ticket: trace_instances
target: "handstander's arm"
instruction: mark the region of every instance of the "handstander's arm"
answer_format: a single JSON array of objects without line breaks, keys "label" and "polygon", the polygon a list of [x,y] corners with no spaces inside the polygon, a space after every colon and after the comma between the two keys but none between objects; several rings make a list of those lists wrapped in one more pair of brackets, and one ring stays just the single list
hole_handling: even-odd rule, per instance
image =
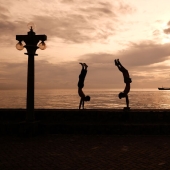
[{"label": "handstander's arm", "polygon": [[79,109],[81,109],[82,101],[83,101],[81,97],[79,105]]},{"label": "handstander's arm", "polygon": [[129,107],[129,102],[128,95],[126,95],[126,103],[128,109]]},{"label": "handstander's arm", "polygon": [[81,109],[81,105],[83,110],[84,108],[84,100],[81,98],[80,100],[79,109]]},{"label": "handstander's arm", "polygon": [[82,107],[84,110],[84,99],[82,102]]}]

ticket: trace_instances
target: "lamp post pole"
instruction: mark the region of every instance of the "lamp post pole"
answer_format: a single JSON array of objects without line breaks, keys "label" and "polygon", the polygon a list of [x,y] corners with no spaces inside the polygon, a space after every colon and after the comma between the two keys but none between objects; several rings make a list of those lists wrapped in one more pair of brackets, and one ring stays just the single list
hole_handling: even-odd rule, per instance
[{"label": "lamp post pole", "polygon": [[[47,40],[47,36],[45,35],[36,35],[31,26],[30,30],[27,35],[16,35],[16,40],[18,40],[19,41],[16,47],[18,50],[22,50],[25,47],[27,49],[27,53],[23,53],[27,55],[28,55],[28,64],[27,81],[27,94],[26,107],[27,111],[26,120],[29,121],[33,121],[35,120],[34,113],[34,56],[36,56],[39,54],[36,54],[36,50],[39,48],[43,50],[46,48],[44,41]],[[24,41],[26,45],[24,46],[22,45],[22,41]],[[37,47],[37,45],[40,40],[41,42]]]}]

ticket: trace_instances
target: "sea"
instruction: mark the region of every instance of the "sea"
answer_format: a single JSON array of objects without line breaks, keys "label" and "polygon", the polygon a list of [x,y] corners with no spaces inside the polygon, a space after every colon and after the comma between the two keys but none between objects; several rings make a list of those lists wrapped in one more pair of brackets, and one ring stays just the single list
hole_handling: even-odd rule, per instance
[{"label": "sea", "polygon": [[[61,89],[39,90],[35,90],[35,94],[34,101],[35,109],[78,109],[80,99],[77,92],[77,89]],[[156,89],[134,89],[130,91],[129,95],[130,107],[134,109],[170,109],[170,91],[166,90],[161,91]],[[101,89],[97,90],[91,89],[84,89],[84,93],[91,96],[91,101],[85,103],[85,109],[120,109],[126,106],[125,98],[119,100],[118,93],[122,90],[116,89]],[[26,90],[0,90],[0,108],[7,108],[26,109]]]}]

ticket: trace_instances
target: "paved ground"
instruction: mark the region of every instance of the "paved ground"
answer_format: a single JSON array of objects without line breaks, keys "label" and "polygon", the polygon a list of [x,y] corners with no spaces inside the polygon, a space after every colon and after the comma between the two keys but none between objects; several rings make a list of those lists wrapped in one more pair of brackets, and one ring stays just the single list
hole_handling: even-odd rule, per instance
[{"label": "paved ground", "polygon": [[49,170],[95,170],[160,170],[164,169],[166,170],[170,169],[170,136],[125,136],[103,135],[45,135],[31,138],[24,138],[12,136],[6,136],[0,137],[0,170]]}]

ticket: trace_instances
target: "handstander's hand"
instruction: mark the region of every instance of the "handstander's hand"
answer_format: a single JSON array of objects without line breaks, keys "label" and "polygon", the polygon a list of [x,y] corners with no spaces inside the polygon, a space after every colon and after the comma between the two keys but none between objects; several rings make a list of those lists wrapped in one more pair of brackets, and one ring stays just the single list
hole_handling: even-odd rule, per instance
[{"label": "handstander's hand", "polygon": [[82,101],[82,97],[80,100],[79,107],[79,111],[81,109]]},{"label": "handstander's hand", "polygon": [[84,99],[82,102],[82,107],[84,110]]},{"label": "handstander's hand", "polygon": [[124,107],[123,110],[130,110],[130,107]]}]

